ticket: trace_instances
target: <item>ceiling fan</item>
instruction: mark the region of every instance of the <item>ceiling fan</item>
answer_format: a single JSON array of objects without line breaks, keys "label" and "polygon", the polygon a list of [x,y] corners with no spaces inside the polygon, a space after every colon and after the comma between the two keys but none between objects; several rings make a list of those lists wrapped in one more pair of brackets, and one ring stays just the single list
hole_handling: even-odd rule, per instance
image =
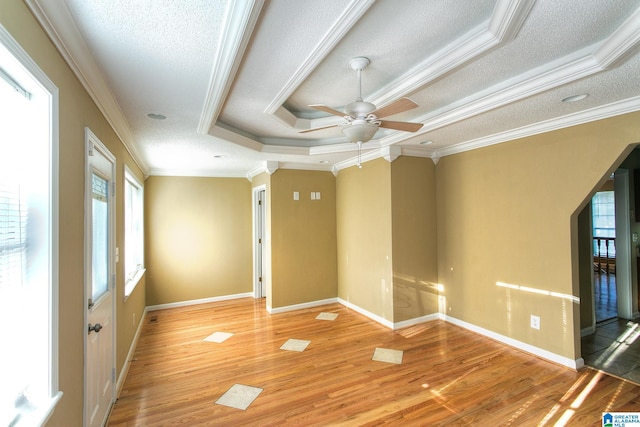
[{"label": "ceiling fan", "polygon": [[[345,123],[304,130],[298,133],[306,133],[334,127],[340,127],[342,132],[350,142],[357,143],[360,149],[361,144],[371,140],[379,128],[384,128],[402,131],[417,132],[423,125],[422,123],[402,122],[397,121],[381,120],[382,118],[400,113],[419,106],[409,98],[402,98],[378,109],[373,103],[367,102],[362,100],[361,71],[369,65],[370,59],[363,57],[355,57],[350,62],[350,67],[357,72],[358,80],[358,97],[356,101],[346,105],[343,113],[325,105],[319,104],[308,105],[312,108],[337,116],[343,117],[346,121]],[[360,158],[357,165],[360,166]]]}]

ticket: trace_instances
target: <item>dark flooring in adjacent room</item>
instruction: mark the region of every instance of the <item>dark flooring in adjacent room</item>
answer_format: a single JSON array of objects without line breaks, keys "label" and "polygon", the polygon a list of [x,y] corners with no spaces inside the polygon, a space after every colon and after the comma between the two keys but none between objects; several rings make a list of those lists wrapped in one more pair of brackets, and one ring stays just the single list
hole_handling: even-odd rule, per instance
[{"label": "dark flooring in adjacent room", "polygon": [[617,303],[615,274],[595,273],[595,303],[597,327],[595,333],[582,338],[582,356],[586,365],[593,367],[620,377],[640,384],[640,319],[630,320],[617,318]]}]

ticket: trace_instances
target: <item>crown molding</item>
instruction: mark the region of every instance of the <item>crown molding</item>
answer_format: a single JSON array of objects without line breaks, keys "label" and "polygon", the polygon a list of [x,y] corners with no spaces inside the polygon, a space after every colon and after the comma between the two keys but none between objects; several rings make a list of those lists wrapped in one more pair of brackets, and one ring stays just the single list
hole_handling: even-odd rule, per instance
[{"label": "crown molding", "polygon": [[158,168],[151,168],[147,176],[185,177],[201,177],[224,178],[246,178],[248,173],[238,170],[224,170],[202,169],[184,169],[178,168],[174,169]]},{"label": "crown molding", "polygon": [[604,68],[610,68],[614,67],[626,59],[629,54],[638,44],[640,40],[640,7],[634,13],[629,16],[621,26],[617,28],[593,54],[594,58]]},{"label": "crown molding", "polygon": [[[413,92],[432,81],[495,48],[499,44],[504,43],[515,37],[520,30],[533,5],[536,0],[499,0],[490,19],[467,33],[440,51],[429,57],[419,65],[372,95],[372,102],[377,105],[383,105]],[[270,104],[266,107],[265,112],[287,126],[303,129],[326,126],[326,118],[307,120],[294,120],[295,116],[283,107],[287,99],[319,64],[370,6],[373,1],[361,2],[354,1],[328,33],[328,37],[321,41],[313,52],[289,80]],[[336,121],[333,117],[331,124]]]},{"label": "crown molding", "polygon": [[483,55],[499,45],[507,42],[514,38],[520,30],[535,0],[499,0],[490,19],[465,34],[443,49],[435,53],[416,67],[385,87],[380,89],[371,97],[374,104],[383,105],[397,99],[408,95],[420,88],[465,64]]},{"label": "crown molding", "polygon": [[232,84],[245,50],[249,42],[265,0],[237,0],[229,3],[225,12],[224,22],[221,34],[222,34],[220,51],[215,56],[216,60],[213,67],[204,106],[197,129],[198,134],[208,134],[215,124],[225,99]]},{"label": "crown molding", "polygon": [[250,182],[256,176],[260,174],[265,172],[271,175],[280,168],[279,162],[275,161],[265,161],[258,166],[246,173],[246,177]]},{"label": "crown molding", "polygon": [[96,63],[92,54],[85,42],[65,2],[57,3],[40,0],[24,0],[27,6],[78,79],[125,147],[138,167],[142,170],[143,174],[148,175],[148,167],[143,161],[136,147],[130,126],[105,79]]},{"label": "crown molding", "polygon": [[264,109],[265,114],[274,115],[279,108],[280,109],[290,95],[296,90],[321,62],[334,48],[359,20],[370,7],[374,4],[375,0],[352,0],[346,7],[344,12],[327,32],[325,36],[287,82],[268,106]]},{"label": "crown molding", "polygon": [[381,147],[380,152],[381,157],[382,157],[390,163],[396,160],[402,153],[402,148],[399,146],[394,145],[394,146]]},{"label": "crown molding", "polygon": [[633,112],[640,110],[640,96],[579,112],[525,126],[485,137],[467,141],[435,151],[432,156],[433,159],[459,153],[535,135],[569,127]]}]

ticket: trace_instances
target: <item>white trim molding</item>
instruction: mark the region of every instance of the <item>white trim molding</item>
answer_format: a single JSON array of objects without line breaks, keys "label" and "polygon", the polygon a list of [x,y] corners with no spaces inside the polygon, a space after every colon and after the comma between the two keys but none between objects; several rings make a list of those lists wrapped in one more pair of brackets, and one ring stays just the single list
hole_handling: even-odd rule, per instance
[{"label": "white trim molding", "polygon": [[183,307],[200,304],[207,303],[223,301],[235,299],[246,298],[253,298],[253,292],[247,292],[245,293],[233,294],[229,295],[199,299],[170,303],[154,305],[146,307],[146,311],[153,311],[165,309],[170,308]]},{"label": "white trim molding", "polygon": [[267,310],[269,314],[276,314],[315,307],[319,306],[326,305],[338,302],[338,298],[332,298],[328,299],[320,300],[287,306],[273,308],[267,305]]},{"label": "white trim molding", "polygon": [[581,369],[584,365],[584,360],[580,358],[574,360],[523,342],[492,331],[447,315],[442,315],[443,320],[447,322],[487,337],[530,354],[575,370]]},{"label": "white trim molding", "polygon": [[354,304],[348,301],[338,298],[338,302],[346,307],[363,315],[393,330],[394,326],[393,322],[382,317],[369,311]]},{"label": "white trim molding", "polygon": [[576,370],[581,369],[584,365],[584,360],[581,358],[574,360],[509,337],[455,318],[440,313],[436,313],[396,323],[394,323],[345,300],[338,298],[339,303],[393,330],[395,330],[418,324],[441,319],[447,322],[484,336],[517,349],[557,364]]}]

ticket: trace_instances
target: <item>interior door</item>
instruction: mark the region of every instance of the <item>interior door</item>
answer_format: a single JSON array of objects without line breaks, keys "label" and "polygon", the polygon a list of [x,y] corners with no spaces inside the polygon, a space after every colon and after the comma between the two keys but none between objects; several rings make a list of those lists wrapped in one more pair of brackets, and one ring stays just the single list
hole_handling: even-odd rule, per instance
[{"label": "interior door", "polygon": [[265,214],[266,210],[265,201],[265,190],[261,190],[258,192],[259,206],[259,221],[258,219],[259,227],[259,263],[260,267],[259,272],[259,276],[261,292],[261,297],[266,297],[266,281],[264,275],[265,256],[266,252],[264,249],[265,239]]},{"label": "interior door", "polygon": [[104,425],[114,398],[114,382],[115,372],[114,365],[114,286],[115,282],[114,247],[115,236],[114,223],[114,178],[115,158],[87,129],[87,159],[85,201],[85,264],[86,312],[85,379],[85,425],[91,427]]},{"label": "interior door", "polygon": [[266,297],[266,280],[264,270],[266,253],[265,246],[265,214],[266,216],[265,198],[266,190],[258,188],[253,189],[254,223],[254,292],[255,298],[262,298]]}]

